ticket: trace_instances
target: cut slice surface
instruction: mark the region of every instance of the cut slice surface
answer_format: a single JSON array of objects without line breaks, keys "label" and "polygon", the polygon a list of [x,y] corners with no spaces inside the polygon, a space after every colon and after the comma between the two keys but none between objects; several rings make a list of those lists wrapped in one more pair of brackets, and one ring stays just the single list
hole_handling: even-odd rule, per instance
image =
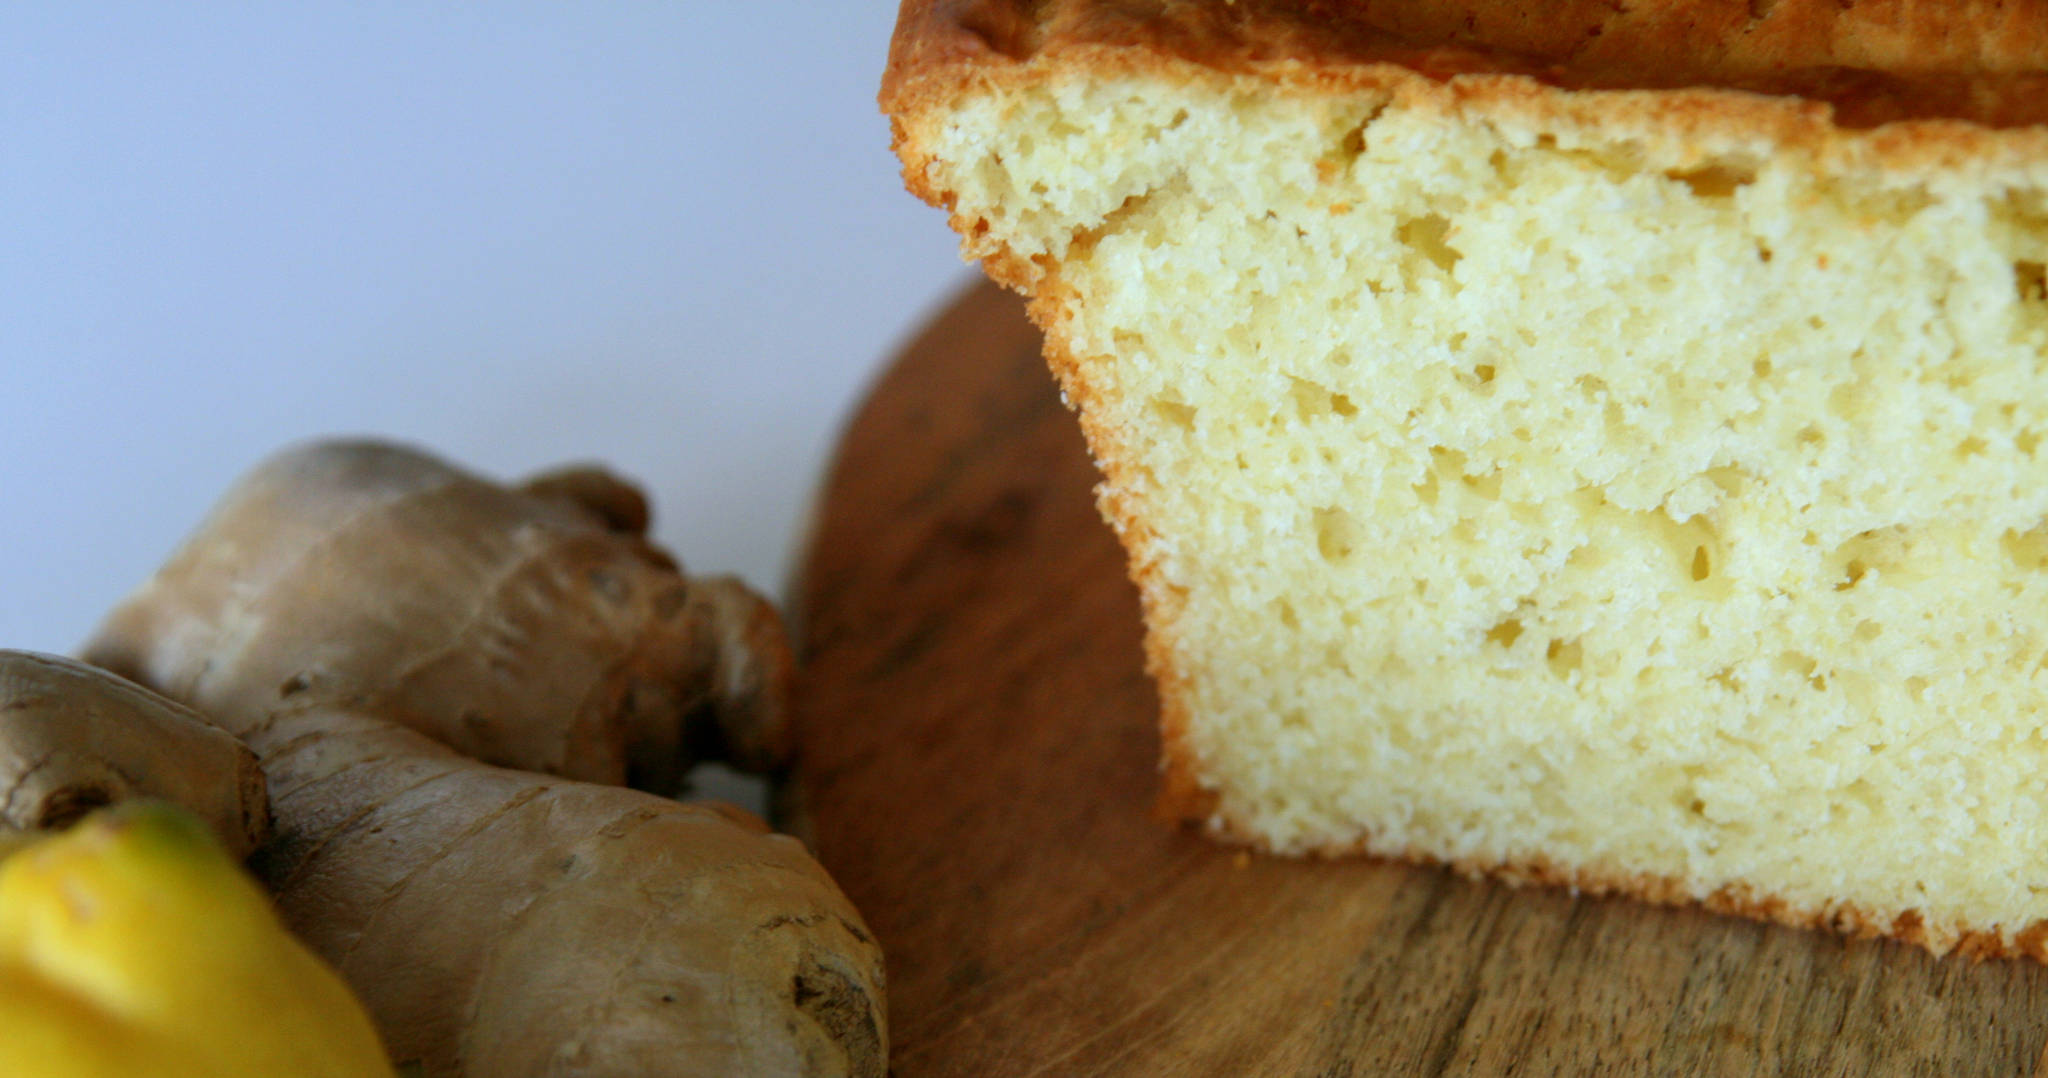
[{"label": "cut slice surface", "polygon": [[2041,952],[2048,904],[2048,526],[2048,132],[1940,121],[1845,129],[1807,102],[1720,91],[1565,91],[1498,74],[1445,81],[1382,65],[1307,72],[1276,60],[1227,70],[1160,53],[1112,61],[1091,46],[897,94],[899,138],[913,186],[949,206],[969,252],[1027,291],[1105,475],[1102,506],[1130,550],[1163,697],[1174,791],[1216,830],[1283,852],[1367,850],[1901,935],[1933,946]]}]

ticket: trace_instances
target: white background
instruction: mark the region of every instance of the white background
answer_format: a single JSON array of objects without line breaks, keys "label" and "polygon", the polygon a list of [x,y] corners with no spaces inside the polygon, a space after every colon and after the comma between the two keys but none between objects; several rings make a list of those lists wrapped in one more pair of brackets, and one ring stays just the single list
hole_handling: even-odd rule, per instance
[{"label": "white background", "polygon": [[894,15],[894,0],[470,4],[10,4],[0,9],[0,644],[70,652],[114,602],[148,576],[237,474],[273,450],[313,435],[372,434],[412,441],[485,473],[508,478],[567,460],[599,460],[644,482],[655,502],[657,536],[695,571],[735,571],[779,596],[832,445],[868,382],[915,327],[969,277],[941,215],[904,193],[874,99]]}]

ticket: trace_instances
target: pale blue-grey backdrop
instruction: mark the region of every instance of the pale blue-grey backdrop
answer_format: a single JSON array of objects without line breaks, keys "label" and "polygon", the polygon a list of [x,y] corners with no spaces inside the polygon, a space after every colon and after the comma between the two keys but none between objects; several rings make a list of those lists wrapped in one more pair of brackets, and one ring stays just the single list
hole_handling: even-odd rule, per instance
[{"label": "pale blue-grey backdrop", "polygon": [[829,447],[870,376],[919,321],[968,276],[939,214],[903,193],[874,96],[894,15],[892,0],[656,3],[8,4],[0,7],[0,587],[0,646],[69,651],[111,603],[142,580],[238,471],[279,446],[322,433],[377,434],[418,442],[501,477],[568,459],[600,459],[644,480],[657,500],[657,534],[694,568],[734,570],[779,593]]}]

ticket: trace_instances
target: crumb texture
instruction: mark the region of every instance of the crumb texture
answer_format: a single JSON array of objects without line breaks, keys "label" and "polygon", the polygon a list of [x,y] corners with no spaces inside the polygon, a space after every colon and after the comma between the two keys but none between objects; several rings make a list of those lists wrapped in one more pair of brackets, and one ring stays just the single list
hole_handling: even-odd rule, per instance
[{"label": "crumb texture", "polygon": [[1964,929],[2014,938],[2048,914],[2048,369],[2048,188],[2041,169],[1888,171],[1845,144],[1824,151],[1738,138],[1671,140],[1399,92],[1276,93],[1225,77],[1160,86],[1136,77],[1043,78],[961,100],[914,139],[975,253],[1039,267],[1037,312],[1106,474],[1103,506],[1129,545],[1180,738],[1222,826],[1280,851],[1359,848],[1475,864],[1546,863],[1581,877],[1666,880],[1694,899],[1737,887],[1812,912],[1849,904],[1942,950]]}]

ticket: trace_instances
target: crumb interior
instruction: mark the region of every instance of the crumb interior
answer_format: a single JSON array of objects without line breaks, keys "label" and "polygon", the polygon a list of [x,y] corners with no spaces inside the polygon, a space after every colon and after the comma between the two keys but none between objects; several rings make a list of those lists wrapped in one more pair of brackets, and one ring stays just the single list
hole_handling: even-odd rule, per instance
[{"label": "crumb interior", "polygon": [[1184,695],[1186,744],[1224,824],[1282,852],[1351,847],[1482,864],[1544,860],[1595,877],[1662,877],[1701,897],[1738,881],[1802,908],[1857,907],[2010,933],[2048,916],[2048,452],[2048,202],[2041,187],[1933,174],[1904,177],[1727,139],[1713,145],[1406,103],[1393,93],[1275,95],[1220,80],[1166,93],[1144,80],[1075,80],[982,97],[958,108],[936,144],[957,217],[986,224],[969,251],[1040,262],[1061,305],[1051,316],[1106,481],[1104,499],[1126,528],[1155,640]]}]

